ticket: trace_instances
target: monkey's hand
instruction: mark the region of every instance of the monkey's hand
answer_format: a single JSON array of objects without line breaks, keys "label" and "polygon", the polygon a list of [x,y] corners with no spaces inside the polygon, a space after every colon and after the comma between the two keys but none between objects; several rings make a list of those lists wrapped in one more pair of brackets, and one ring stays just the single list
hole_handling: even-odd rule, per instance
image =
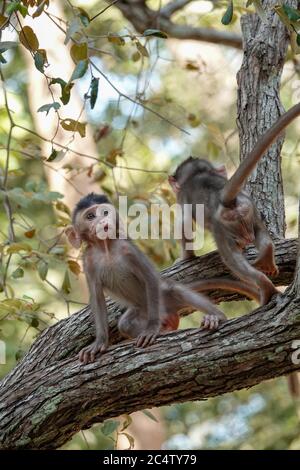
[{"label": "monkey's hand", "polygon": [[103,338],[98,338],[94,341],[88,346],[82,349],[79,354],[79,358],[80,362],[86,364],[90,362],[94,362],[95,361],[95,357],[97,353],[103,353],[107,350],[108,344],[108,340],[104,340]]},{"label": "monkey's hand", "polygon": [[204,329],[213,330],[218,328],[220,324],[221,323],[227,320],[227,319],[224,314],[224,318],[219,315],[211,314],[206,314],[203,318],[202,322],[201,323],[201,327]]},{"label": "monkey's hand", "polygon": [[139,347],[145,347],[149,345],[153,344],[159,333],[160,329],[160,324],[158,323],[150,323],[146,328],[137,338],[136,341],[136,346]]}]

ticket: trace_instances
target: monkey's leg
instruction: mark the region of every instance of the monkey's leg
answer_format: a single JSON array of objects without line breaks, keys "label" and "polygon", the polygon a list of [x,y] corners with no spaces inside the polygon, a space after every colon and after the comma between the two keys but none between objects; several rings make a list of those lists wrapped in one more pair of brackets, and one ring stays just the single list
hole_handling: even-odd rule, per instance
[{"label": "monkey's leg", "polygon": [[188,307],[190,306],[205,313],[201,326],[206,329],[215,329],[221,324],[219,323],[228,320],[224,313],[220,310],[206,297],[201,294],[194,292],[187,286],[175,285],[164,293],[165,309],[167,314],[171,314],[174,310],[178,311],[184,307]]},{"label": "monkey's leg", "polygon": [[122,336],[132,339],[138,337],[145,329],[147,325],[147,318],[146,314],[143,315],[141,310],[135,307],[129,307],[120,318],[118,322],[118,328]]},{"label": "monkey's leg", "polygon": [[274,247],[273,242],[263,222],[258,219],[254,227],[255,231],[255,243],[259,253],[257,259],[254,261],[253,266],[267,274],[267,275],[274,276],[278,275],[279,271],[275,261],[274,252]]},{"label": "monkey's leg", "polygon": [[254,268],[246,259],[241,251],[237,247],[231,246],[224,242],[220,251],[219,247],[220,254],[223,260],[229,269],[239,278],[243,281],[247,282],[251,285],[255,284],[260,290],[260,302],[262,306],[268,303],[272,296],[278,292],[273,284],[264,273],[261,272]]}]

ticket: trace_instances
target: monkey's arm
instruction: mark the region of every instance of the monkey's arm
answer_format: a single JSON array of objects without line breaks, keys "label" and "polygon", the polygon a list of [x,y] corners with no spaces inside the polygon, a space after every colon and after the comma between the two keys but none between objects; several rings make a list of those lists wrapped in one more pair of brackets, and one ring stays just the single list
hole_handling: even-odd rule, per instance
[{"label": "monkey's arm", "polygon": [[131,245],[129,248],[127,259],[133,273],[142,280],[145,286],[146,305],[148,320],[147,325],[143,333],[139,335],[136,341],[136,345],[139,347],[144,347],[153,343],[159,332],[160,328],[160,303],[161,305],[160,279],[158,273],[156,273],[155,269],[142,252],[135,246]]},{"label": "monkey's arm", "polygon": [[87,277],[90,293],[90,298],[91,310],[93,314],[96,331],[96,337],[94,341],[88,346],[84,348],[80,351],[79,356],[80,361],[84,363],[93,362],[97,353],[103,353],[107,349],[108,345],[109,335],[108,330],[107,309],[102,285],[100,285],[97,283],[87,275]]},{"label": "monkey's arm", "polygon": [[234,200],[243,187],[246,180],[253,170],[260,159],[269,147],[278,136],[296,117],[300,115],[300,102],[282,115],[277,121],[264,135],[260,137],[257,143],[247,157],[242,161],[234,174],[225,185],[222,196],[222,202],[224,206],[229,206]]}]

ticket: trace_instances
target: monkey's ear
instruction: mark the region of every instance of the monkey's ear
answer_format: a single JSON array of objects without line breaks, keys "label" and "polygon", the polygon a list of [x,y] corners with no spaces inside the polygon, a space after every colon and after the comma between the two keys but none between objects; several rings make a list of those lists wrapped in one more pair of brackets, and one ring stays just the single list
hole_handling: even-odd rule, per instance
[{"label": "monkey's ear", "polygon": [[228,178],[227,171],[225,165],[219,165],[219,166],[215,168],[215,170],[217,174],[226,178]]},{"label": "monkey's ear", "polygon": [[81,245],[81,237],[72,225],[70,225],[65,229],[65,233],[70,243],[74,248],[79,249]]},{"label": "monkey's ear", "polygon": [[175,193],[178,193],[179,192],[181,188],[179,184],[174,176],[169,176],[168,179],[170,185]]}]

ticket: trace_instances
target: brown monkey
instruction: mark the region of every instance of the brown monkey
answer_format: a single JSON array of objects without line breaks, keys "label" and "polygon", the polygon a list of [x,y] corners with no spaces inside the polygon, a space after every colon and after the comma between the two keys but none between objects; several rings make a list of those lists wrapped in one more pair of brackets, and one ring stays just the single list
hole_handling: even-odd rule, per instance
[{"label": "brown monkey", "polygon": [[[247,178],[261,157],[276,138],[293,119],[300,115],[300,105],[299,103],[279,118],[277,122],[261,137],[250,153],[243,161],[232,177],[228,181],[224,167],[216,168],[209,162],[203,159],[189,157],[179,166],[174,175],[169,177],[169,181],[176,194],[179,204],[192,204],[192,216],[195,221],[195,204],[204,204],[205,227],[213,233],[219,252],[224,262],[236,277],[253,285],[260,290],[260,301],[262,305],[266,304],[277,291],[273,284],[264,273],[275,276],[278,272],[274,257],[274,248],[273,243],[261,218],[250,197],[242,189]],[[259,253],[254,265],[250,265],[241,251],[250,243],[255,243]],[[193,250],[185,250],[186,240],[183,233],[182,241],[183,251],[183,258],[194,256]]]},{"label": "brown monkey", "polygon": [[153,343],[159,332],[178,329],[179,317],[178,311],[185,307],[190,306],[202,311],[206,314],[202,322],[203,328],[212,329],[217,327],[220,321],[226,321],[226,317],[208,298],[194,291],[199,292],[217,287],[240,292],[254,298],[258,297],[255,291],[238,281],[222,280],[211,280],[206,284],[204,280],[192,285],[192,289],[174,282],[162,280],[149,260],[129,239],[122,238],[122,226],[118,214],[105,195],[99,195],[92,193],[81,199],[75,208],[72,219],[73,225],[66,228],[66,233],[70,242],[74,247],[79,248],[83,241],[86,245],[84,256],[84,267],[89,287],[91,308],[94,316],[96,329],[96,339],[92,344],[82,349],[79,355],[80,360],[85,363],[94,360],[97,353],[102,353],[107,349],[109,336],[108,331],[107,313],[104,295],[104,290],[122,306],[128,307],[118,322],[119,330],[123,336],[136,339],[136,345],[144,347]]}]

